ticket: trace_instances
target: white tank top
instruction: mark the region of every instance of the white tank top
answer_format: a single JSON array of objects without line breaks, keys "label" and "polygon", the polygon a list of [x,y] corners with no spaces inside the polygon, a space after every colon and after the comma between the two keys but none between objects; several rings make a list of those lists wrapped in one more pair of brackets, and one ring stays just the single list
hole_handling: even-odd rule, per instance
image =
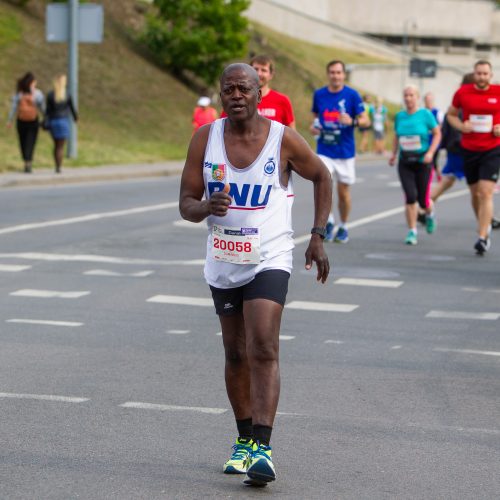
[{"label": "white tank top", "polygon": [[[236,168],[228,161],[224,141],[224,125],[227,119],[219,119],[212,123],[205,152],[203,173],[206,199],[214,192],[220,191],[229,183],[232,202],[225,217],[211,216],[207,218],[208,231],[207,254],[204,271],[205,278],[208,284],[218,288],[234,288],[244,285],[252,280],[257,273],[270,269],[280,269],[291,273],[292,267],[293,234],[291,216],[293,198],[292,179],[290,174],[287,188],[280,183],[280,152],[284,126],[276,121],[272,121],[267,140],[262,150],[254,162],[245,168]],[[251,248],[249,243],[242,243],[238,240],[247,241],[243,235],[257,233],[260,240],[260,255],[254,256],[254,263],[233,263],[231,256],[228,260],[220,260],[221,246],[225,249],[240,251],[244,248]],[[231,242],[221,243],[218,237],[221,227],[224,232],[230,234],[240,234]]]}]

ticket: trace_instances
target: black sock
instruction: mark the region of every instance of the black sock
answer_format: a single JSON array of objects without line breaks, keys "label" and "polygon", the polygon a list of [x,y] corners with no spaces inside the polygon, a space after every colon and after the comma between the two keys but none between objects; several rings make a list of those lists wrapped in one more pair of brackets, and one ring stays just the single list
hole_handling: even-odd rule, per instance
[{"label": "black sock", "polygon": [[240,420],[236,419],[236,421],[238,432],[240,438],[249,439],[253,438],[253,433],[252,418],[249,418]]},{"label": "black sock", "polygon": [[257,442],[264,445],[269,446],[272,431],[272,427],[264,425],[254,424],[253,427],[253,439]]}]

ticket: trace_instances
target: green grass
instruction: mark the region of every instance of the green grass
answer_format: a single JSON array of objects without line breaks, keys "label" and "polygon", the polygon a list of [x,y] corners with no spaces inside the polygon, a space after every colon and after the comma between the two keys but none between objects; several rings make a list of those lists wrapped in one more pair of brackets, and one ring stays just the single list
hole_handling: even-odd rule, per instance
[{"label": "green grass", "polygon": [[1,50],[13,43],[18,42],[22,37],[22,26],[19,21],[18,17],[13,14],[8,13],[0,12],[0,50]]},{"label": "green grass", "polygon": [[[79,52],[79,123],[78,160],[65,160],[65,166],[88,166],[117,163],[141,163],[184,158],[191,135],[191,115],[198,95],[147,59],[133,41],[134,32],[141,26],[142,15],[136,8],[138,0],[102,0],[105,10],[105,41],[99,45],[81,44]],[[66,44],[49,44],[45,42],[44,16],[45,2],[41,0],[31,0],[27,8],[16,7],[4,0],[0,0],[0,99],[6,117],[10,104],[10,97],[14,92],[16,79],[29,70],[36,74],[40,88],[46,93],[51,87],[51,80],[56,75],[67,70]],[[276,59],[277,67],[274,88],[288,94],[294,106],[298,129],[307,139],[312,141],[308,129],[311,119],[310,108],[313,89],[326,84],[325,63],[334,58],[341,58],[347,63],[377,61],[363,54],[310,44],[281,35],[261,26],[252,23],[249,53],[268,53]],[[0,128],[0,171],[22,169],[15,129]],[[35,167],[52,167],[52,142],[47,133],[41,131],[35,154]]]}]

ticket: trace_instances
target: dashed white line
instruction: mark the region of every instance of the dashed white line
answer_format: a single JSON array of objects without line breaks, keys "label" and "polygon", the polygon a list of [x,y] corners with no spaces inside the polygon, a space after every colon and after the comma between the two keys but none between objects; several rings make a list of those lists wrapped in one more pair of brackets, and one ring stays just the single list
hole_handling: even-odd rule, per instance
[{"label": "dashed white line", "polygon": [[479,292],[494,293],[498,294],[500,293],[500,289],[490,289],[486,288],[470,287],[462,287],[462,291],[473,292]]},{"label": "dashed white line", "polygon": [[199,306],[206,307],[213,306],[213,299],[198,297],[176,296],[172,295],[157,295],[145,300],[148,302],[168,304],[183,305]]},{"label": "dashed white line", "polygon": [[26,399],[33,400],[38,400],[58,402],[79,403],[85,402],[90,400],[89,398],[71,397],[52,395],[31,394],[13,393],[8,393],[2,392],[0,394],[0,398]]},{"label": "dashed white line", "polygon": [[75,299],[88,295],[92,292],[89,291],[72,291],[68,292],[48,290],[26,289],[23,289],[10,293],[10,295],[15,296],[29,297],[38,298],[52,298]]},{"label": "dashed white line", "polygon": [[393,350],[399,350],[403,347],[400,345],[394,345],[393,347],[392,345],[390,349]]},{"label": "dashed white line", "polygon": [[170,329],[172,330],[168,330],[167,333],[175,335],[185,335],[190,333],[190,331],[191,330]]},{"label": "dashed white line", "polygon": [[219,408],[202,407],[198,407],[182,406],[174,405],[158,404],[138,402],[128,402],[118,405],[124,408],[143,409],[149,410],[170,411],[187,411],[218,415],[225,413],[229,410],[225,409]]},{"label": "dashed white line", "polygon": [[353,311],[359,307],[359,305],[347,304],[328,303],[320,302],[297,301],[293,301],[284,306],[289,309],[305,310],[314,311],[337,312],[343,312],[347,313]]},{"label": "dashed white line", "polygon": [[295,336],[287,335],[279,335],[279,339],[282,340],[291,340],[295,339]]},{"label": "dashed white line", "polygon": [[324,342],[326,344],[331,344],[340,345],[345,343],[344,341],[336,340],[329,339]]},{"label": "dashed white line", "polygon": [[20,272],[31,268],[33,266],[27,265],[10,265],[4,264],[6,265],[0,265],[0,272]]},{"label": "dashed white line", "polygon": [[498,320],[500,317],[500,313],[486,312],[478,313],[459,311],[448,311],[432,310],[426,314],[426,318],[458,319],[483,320]]},{"label": "dashed white line", "polygon": [[0,258],[12,258],[30,260],[37,260],[59,262],[57,261],[78,262],[88,262],[99,263],[141,265],[178,266],[193,266],[204,265],[206,259],[176,260],[160,260],[146,259],[124,258],[108,256],[81,254],[74,255],[68,254],[56,254],[28,252],[22,253],[1,253]]},{"label": "dashed white line", "polygon": [[434,348],[433,351],[438,352],[463,353],[461,354],[472,354],[490,356],[500,357],[500,352],[498,351],[488,351],[468,349],[463,349],[441,348]]},{"label": "dashed white line", "polygon": [[0,235],[5,234],[42,228],[65,225],[100,220],[100,219],[124,216],[144,213],[177,207],[179,202],[175,201],[176,202],[145,206],[121,210],[106,212],[89,214],[81,216],[35,223],[31,223],[8,227],[0,229]]},{"label": "dashed white line", "polygon": [[94,276],[117,277],[146,277],[151,275],[155,272],[151,270],[142,271],[131,273],[123,273],[109,270],[97,269],[86,271],[82,274],[87,275]]},{"label": "dashed white line", "polygon": [[334,284],[343,285],[362,286],[373,287],[399,288],[405,282],[392,280],[368,279],[364,279],[350,278],[344,277],[346,278],[340,278],[334,281]]},{"label": "dashed white line", "polygon": [[19,318],[13,318],[5,321],[8,323],[34,324],[41,325],[57,326],[78,327],[83,325],[85,323],[77,322],[58,321],[50,320],[24,319]]}]

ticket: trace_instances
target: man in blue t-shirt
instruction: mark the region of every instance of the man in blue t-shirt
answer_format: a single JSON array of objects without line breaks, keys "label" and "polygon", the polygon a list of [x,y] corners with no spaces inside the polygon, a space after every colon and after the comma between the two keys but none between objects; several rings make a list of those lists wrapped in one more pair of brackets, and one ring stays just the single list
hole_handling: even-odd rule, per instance
[{"label": "man in blue t-shirt", "polygon": [[[345,243],[349,240],[346,225],[351,207],[350,185],[355,182],[355,152],[354,127],[358,125],[365,128],[371,124],[364,107],[362,99],[359,93],[344,83],[346,77],[345,64],[341,61],[335,60],[328,63],[327,68],[328,85],[314,91],[312,110],[314,121],[310,131],[317,137],[317,153],[329,170],[333,179],[334,173],[337,181],[338,205],[340,220],[339,228],[335,236],[335,242]],[[327,235],[325,240],[333,241],[334,219],[332,208],[327,225]]]}]

